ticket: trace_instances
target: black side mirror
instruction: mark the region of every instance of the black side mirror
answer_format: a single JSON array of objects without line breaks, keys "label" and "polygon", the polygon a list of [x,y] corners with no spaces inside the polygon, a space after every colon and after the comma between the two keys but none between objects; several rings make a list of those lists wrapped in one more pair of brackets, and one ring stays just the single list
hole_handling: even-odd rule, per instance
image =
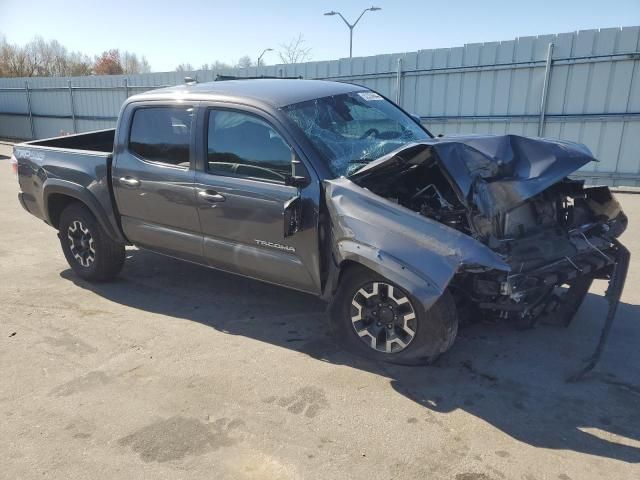
[{"label": "black side mirror", "polygon": [[306,176],[286,175],[284,181],[286,186],[292,186],[298,188],[298,189],[303,188],[309,184],[310,180]]},{"label": "black side mirror", "polygon": [[296,195],[287,201],[284,205],[283,215],[284,231],[284,237],[286,238],[294,234],[300,230],[302,215],[302,202],[300,196]]},{"label": "black side mirror", "polygon": [[299,189],[306,187],[310,182],[309,176],[307,170],[301,160],[297,156],[294,150],[292,150],[291,165],[291,174],[285,177],[285,185],[289,186],[293,186]]}]

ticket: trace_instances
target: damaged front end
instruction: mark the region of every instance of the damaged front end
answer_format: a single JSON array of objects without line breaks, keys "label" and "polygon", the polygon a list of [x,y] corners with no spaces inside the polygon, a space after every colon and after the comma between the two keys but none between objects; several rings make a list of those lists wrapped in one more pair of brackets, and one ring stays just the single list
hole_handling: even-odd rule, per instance
[{"label": "damaged front end", "polygon": [[[574,143],[506,135],[502,136],[453,137],[408,145],[368,165],[349,177],[325,182],[334,235],[334,258],[344,259],[369,249],[365,260],[355,259],[402,285],[428,306],[447,288],[455,295],[461,315],[473,319],[512,321],[528,328],[542,321],[568,325],[596,278],[610,280],[607,296],[610,307],[599,345],[593,360],[580,375],[593,368],[605,342],[622,292],[630,254],[616,239],[626,228],[627,218],[607,187],[585,187],[583,182],[569,179],[568,175],[594,159],[586,147]],[[408,282],[406,277],[407,269],[414,276]]]}]

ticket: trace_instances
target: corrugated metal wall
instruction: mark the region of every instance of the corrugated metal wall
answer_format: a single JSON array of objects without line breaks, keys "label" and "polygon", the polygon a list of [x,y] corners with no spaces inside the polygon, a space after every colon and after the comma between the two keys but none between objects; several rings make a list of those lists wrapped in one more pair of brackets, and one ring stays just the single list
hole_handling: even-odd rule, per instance
[{"label": "corrugated metal wall", "polygon": [[[567,139],[587,144],[601,163],[586,166],[580,173],[592,183],[640,187],[640,27],[628,27],[519,38],[511,41],[470,44],[461,47],[330,61],[219,71],[200,71],[189,73],[200,81],[212,81],[217,74],[245,76],[298,76],[351,82],[365,85],[395,100],[407,110],[422,117],[424,123],[433,133],[510,133]],[[129,95],[155,87],[182,83],[185,73],[170,72],[140,75],[60,78],[0,79],[0,137],[23,138],[42,138],[75,131],[79,132],[113,126],[122,101]],[[549,44],[553,45],[548,63]],[[545,78],[548,83],[543,100]]]}]

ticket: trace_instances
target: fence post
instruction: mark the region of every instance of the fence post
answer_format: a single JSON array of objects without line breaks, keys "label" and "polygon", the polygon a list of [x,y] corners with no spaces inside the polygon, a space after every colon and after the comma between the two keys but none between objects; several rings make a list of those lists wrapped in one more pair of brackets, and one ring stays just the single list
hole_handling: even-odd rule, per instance
[{"label": "fence post", "polygon": [[399,58],[398,59],[397,65],[396,86],[396,105],[400,105],[401,101],[402,85],[402,57],[401,57]]},{"label": "fence post", "polygon": [[549,43],[545,67],[543,87],[542,89],[540,107],[540,112],[537,137],[542,137],[544,129],[545,115],[546,111],[546,107],[549,85],[552,63],[552,57],[554,45],[553,43]]},{"label": "fence post", "polygon": [[129,91],[128,78],[124,78],[124,82],[125,94],[126,94],[125,101],[129,96]]},{"label": "fence post", "polygon": [[29,85],[28,81],[25,81],[25,90],[27,103],[30,126],[31,135],[32,139],[36,139],[32,112],[30,92]]},{"label": "fence post", "polygon": [[68,82],[69,95],[70,103],[71,114],[72,116],[73,128],[74,134],[77,133],[77,128],[75,110],[75,109],[72,84],[70,79]]}]

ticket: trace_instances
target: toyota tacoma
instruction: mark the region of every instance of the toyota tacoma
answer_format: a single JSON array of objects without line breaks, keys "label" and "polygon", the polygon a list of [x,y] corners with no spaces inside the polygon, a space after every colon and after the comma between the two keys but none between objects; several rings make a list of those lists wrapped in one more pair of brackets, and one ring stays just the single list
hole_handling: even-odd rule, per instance
[{"label": "toyota tacoma", "polygon": [[589,187],[569,175],[595,159],[585,146],[565,141],[509,135],[433,137],[416,119],[383,96],[364,87],[338,82],[285,79],[246,79],[182,85],[132,96],[124,102],[115,129],[16,144],[13,159],[20,185],[19,201],[25,209],[57,229],[62,249],[74,273],[88,281],[106,281],[118,274],[125,260],[125,245],[133,245],[166,255],[320,296],[328,302],[330,322],[337,339],[349,348],[371,358],[406,364],[429,363],[452,346],[460,321],[507,321],[527,327],[542,321],[569,324],[595,278],[609,280],[609,308],[597,349],[585,371],[593,367],[603,349],[624,284],[630,254],[617,240],[628,221],[608,187]]}]

